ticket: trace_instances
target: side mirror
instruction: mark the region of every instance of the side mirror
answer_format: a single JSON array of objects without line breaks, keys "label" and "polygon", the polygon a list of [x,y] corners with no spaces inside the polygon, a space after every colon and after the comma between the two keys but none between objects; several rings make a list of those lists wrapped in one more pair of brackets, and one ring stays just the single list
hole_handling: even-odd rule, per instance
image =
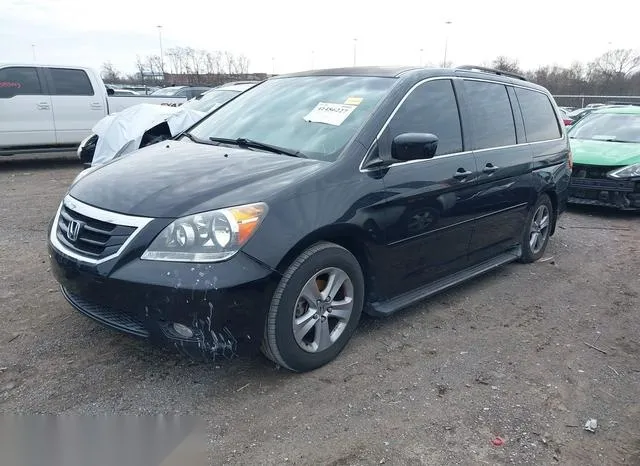
[{"label": "side mirror", "polygon": [[113,96],[115,94],[115,90],[112,88],[107,88],[107,95],[109,96]]},{"label": "side mirror", "polygon": [[403,133],[395,137],[392,143],[391,154],[394,159],[406,161],[432,158],[436,153],[438,142],[438,136],[428,133]]}]

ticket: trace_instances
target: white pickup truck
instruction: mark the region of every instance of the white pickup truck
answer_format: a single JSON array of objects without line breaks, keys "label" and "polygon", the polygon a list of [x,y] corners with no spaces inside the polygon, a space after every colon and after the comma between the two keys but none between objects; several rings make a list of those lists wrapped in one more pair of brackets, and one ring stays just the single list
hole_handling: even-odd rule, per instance
[{"label": "white pickup truck", "polygon": [[156,96],[114,96],[112,90],[108,90],[99,75],[93,69],[75,66],[58,66],[7,64],[0,64],[0,155],[9,155],[30,153],[63,152],[74,150],[78,147],[81,141],[91,134],[91,128],[106,115],[113,114],[133,105],[147,103],[176,106],[186,101],[186,97]]}]

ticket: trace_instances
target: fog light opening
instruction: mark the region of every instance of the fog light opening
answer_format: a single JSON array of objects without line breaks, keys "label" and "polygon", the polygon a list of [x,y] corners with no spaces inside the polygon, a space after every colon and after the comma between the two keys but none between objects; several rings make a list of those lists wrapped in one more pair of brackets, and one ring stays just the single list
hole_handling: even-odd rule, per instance
[{"label": "fog light opening", "polygon": [[172,326],[174,331],[181,336],[187,338],[191,338],[194,334],[192,329],[187,326],[184,325],[179,323],[173,323]]}]

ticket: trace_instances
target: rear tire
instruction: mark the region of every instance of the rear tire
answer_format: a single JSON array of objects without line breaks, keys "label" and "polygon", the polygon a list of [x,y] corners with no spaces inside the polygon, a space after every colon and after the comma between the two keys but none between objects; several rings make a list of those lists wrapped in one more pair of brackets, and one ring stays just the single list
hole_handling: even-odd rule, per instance
[{"label": "rear tire", "polygon": [[523,263],[531,263],[536,261],[542,257],[546,249],[549,240],[551,229],[554,219],[554,215],[553,206],[548,195],[542,193],[528,215],[522,235],[522,254],[520,260]]},{"label": "rear tire", "polygon": [[359,262],[347,249],[333,243],[321,242],[310,247],[300,254],[287,269],[274,293],[266,321],[262,349],[265,356],[281,366],[295,372],[306,372],[320,367],[331,361],[343,350],[357,327],[362,311],[364,299],[364,278]]}]

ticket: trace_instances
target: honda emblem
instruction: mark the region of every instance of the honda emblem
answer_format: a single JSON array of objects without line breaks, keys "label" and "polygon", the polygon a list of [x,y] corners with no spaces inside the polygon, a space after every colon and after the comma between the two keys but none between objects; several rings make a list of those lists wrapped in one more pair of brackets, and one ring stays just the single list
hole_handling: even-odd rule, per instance
[{"label": "honda emblem", "polygon": [[71,220],[68,225],[66,236],[70,241],[74,242],[77,240],[81,227],[82,226],[80,222],[76,220]]}]

